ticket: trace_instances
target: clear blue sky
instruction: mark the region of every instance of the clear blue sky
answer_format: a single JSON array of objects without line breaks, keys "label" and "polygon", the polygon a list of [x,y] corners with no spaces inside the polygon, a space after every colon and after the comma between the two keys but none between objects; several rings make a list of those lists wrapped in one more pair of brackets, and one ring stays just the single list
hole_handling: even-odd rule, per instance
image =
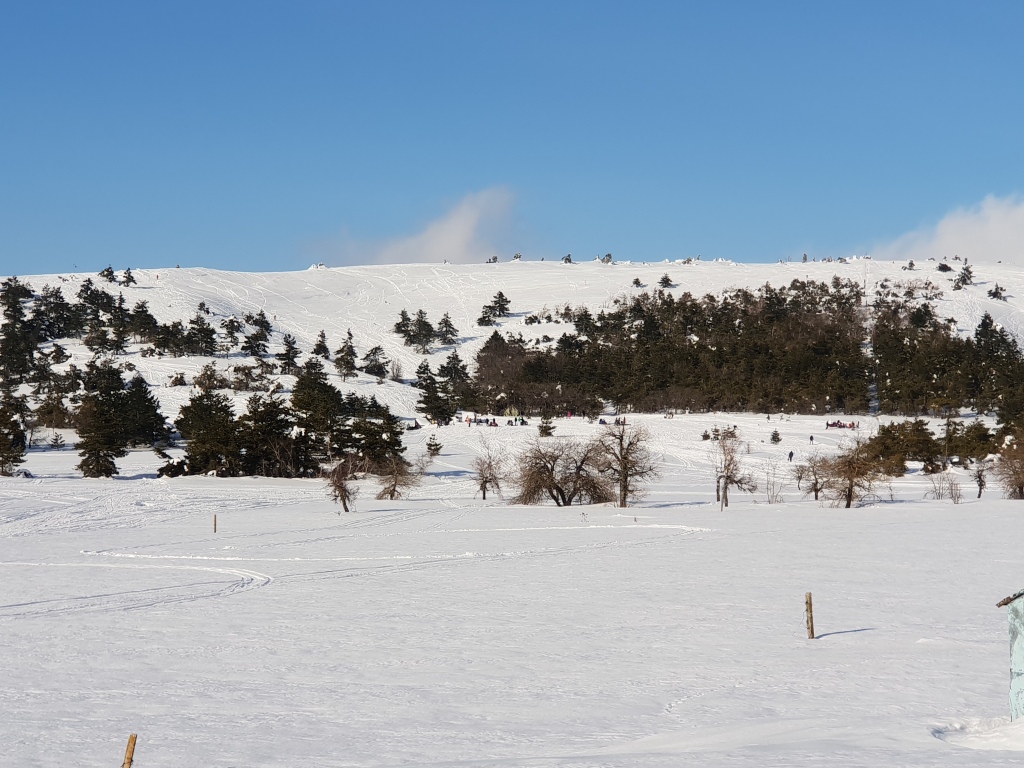
[{"label": "clear blue sky", "polygon": [[258,270],[295,269],[320,259],[336,265],[366,257],[378,244],[414,235],[451,212],[469,195],[498,188],[513,201],[489,241],[503,253],[659,259],[697,255],[759,262],[807,253],[847,254],[939,219],[952,208],[1024,191],[1024,3],[1018,2],[560,2],[47,2],[0,1],[0,274],[179,265]]}]

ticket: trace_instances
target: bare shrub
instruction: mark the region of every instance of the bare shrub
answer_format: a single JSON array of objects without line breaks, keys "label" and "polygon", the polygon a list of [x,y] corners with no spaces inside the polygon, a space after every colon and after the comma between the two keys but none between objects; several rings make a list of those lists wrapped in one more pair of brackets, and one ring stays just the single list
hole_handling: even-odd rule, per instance
[{"label": "bare shrub", "polygon": [[605,503],[616,500],[614,489],[608,478],[600,475],[601,449],[597,441],[585,442],[569,438],[535,441],[518,457],[515,480],[519,490],[512,503],[521,504],[538,504],[547,498],[555,502],[556,506],[568,506],[572,504]]},{"label": "bare shrub", "polygon": [[644,427],[621,424],[606,427],[596,440],[600,450],[598,470],[616,487],[618,498],[617,503],[618,507],[627,507],[630,501],[638,499],[642,495],[643,485],[656,479],[659,475],[656,459],[649,449],[650,434]]},{"label": "bare shrub", "polygon": [[932,490],[926,493],[924,497],[936,500],[950,499],[955,504],[960,504],[963,500],[961,485],[955,476],[949,471],[937,473],[929,476]]},{"label": "bare shrub", "polygon": [[765,488],[768,504],[778,504],[783,503],[782,490],[784,486],[783,475],[781,468],[778,462],[774,460],[770,460],[764,465],[765,479]]},{"label": "bare shrub", "polygon": [[1001,451],[1000,457],[993,470],[994,475],[1002,487],[1007,498],[1020,500],[1024,498],[1024,451],[1020,450],[1016,443],[1012,443]]}]

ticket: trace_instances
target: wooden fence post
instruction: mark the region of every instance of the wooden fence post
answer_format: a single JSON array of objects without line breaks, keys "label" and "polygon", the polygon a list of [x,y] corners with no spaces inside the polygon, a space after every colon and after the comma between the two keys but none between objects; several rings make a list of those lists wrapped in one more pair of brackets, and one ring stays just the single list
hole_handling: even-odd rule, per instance
[{"label": "wooden fence post", "polygon": [[808,636],[808,639],[815,639],[815,635],[813,615],[812,594],[811,592],[807,592],[805,596],[806,620]]},{"label": "wooden fence post", "polygon": [[122,768],[131,768],[133,761],[133,757],[137,738],[137,734],[132,733],[129,737]]},{"label": "wooden fence post", "polygon": [[217,516],[218,515],[214,514],[213,525],[213,532],[216,533],[217,531]]}]

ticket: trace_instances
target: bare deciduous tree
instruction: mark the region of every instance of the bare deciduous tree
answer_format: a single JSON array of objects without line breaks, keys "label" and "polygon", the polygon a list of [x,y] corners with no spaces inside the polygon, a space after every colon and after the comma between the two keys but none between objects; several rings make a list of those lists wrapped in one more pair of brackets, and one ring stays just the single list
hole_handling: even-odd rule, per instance
[{"label": "bare deciduous tree", "polygon": [[357,495],[357,489],[353,482],[357,474],[364,470],[364,462],[361,457],[353,454],[346,454],[329,470],[325,473],[333,500],[342,505],[343,510],[347,513],[354,510],[354,502]]},{"label": "bare deciduous tree", "polygon": [[856,438],[836,455],[823,461],[823,469],[825,482],[823,491],[836,507],[841,504],[846,508],[851,508],[854,501],[858,501],[873,492],[875,484],[887,477],[879,465],[878,459],[870,456],[866,448],[867,442],[862,438]]},{"label": "bare deciduous tree", "polygon": [[537,504],[549,497],[558,506],[568,506],[574,503],[607,503],[615,500],[614,489],[609,480],[600,474],[600,447],[596,441],[586,442],[568,438],[533,442],[518,458],[515,480],[519,491],[512,503],[521,504]]},{"label": "bare deciduous tree", "polygon": [[617,489],[619,507],[627,507],[629,502],[642,496],[643,485],[656,479],[659,475],[657,463],[649,448],[650,434],[644,427],[621,424],[607,427],[596,440],[600,448],[599,471],[609,479]]},{"label": "bare deciduous tree", "polygon": [[978,488],[978,494],[977,498],[981,498],[983,491],[987,486],[987,474],[991,471],[992,467],[991,463],[985,459],[979,459],[971,471],[971,476]]},{"label": "bare deciduous tree", "polygon": [[993,473],[1002,487],[1007,498],[1012,499],[1024,499],[1024,450],[1020,449],[1015,442],[1003,449],[998,460],[993,469]]},{"label": "bare deciduous tree", "polygon": [[395,500],[404,497],[408,490],[419,485],[422,481],[425,469],[429,459],[423,457],[413,465],[398,455],[391,455],[382,461],[378,462],[374,468],[374,472],[381,478],[381,488],[375,498],[379,500]]},{"label": "bare deciduous tree", "polygon": [[930,498],[936,500],[942,500],[948,498],[955,504],[960,504],[963,500],[961,485],[955,476],[950,470],[930,474],[928,478],[932,486],[932,490],[926,493],[926,498]]},{"label": "bare deciduous tree", "polygon": [[752,474],[743,467],[740,457],[742,444],[732,429],[720,435],[712,454],[716,475],[716,500],[720,502],[720,509],[728,508],[729,502],[729,489],[733,487],[749,493],[757,492],[757,484]]},{"label": "bare deciduous tree", "polygon": [[793,469],[793,476],[797,483],[797,488],[807,495],[813,494],[814,500],[818,502],[820,493],[825,489],[825,459],[815,452],[808,460],[806,464],[798,464]]},{"label": "bare deciduous tree", "polygon": [[505,455],[500,449],[487,442],[482,440],[483,453],[472,460],[472,466],[478,488],[482,494],[482,498],[486,502],[488,489],[493,489],[500,497],[502,493],[501,483],[506,479],[507,472]]}]

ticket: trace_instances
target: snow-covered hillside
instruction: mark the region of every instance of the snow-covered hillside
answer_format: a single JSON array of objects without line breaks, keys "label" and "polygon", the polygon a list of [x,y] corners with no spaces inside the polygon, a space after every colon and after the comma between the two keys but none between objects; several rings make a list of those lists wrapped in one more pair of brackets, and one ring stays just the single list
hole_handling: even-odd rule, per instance
[{"label": "snow-covered hillside", "polygon": [[[0,745],[0,766],[117,766],[129,732],[140,734],[135,766],[626,766],[1017,765],[1024,747],[1024,728],[1009,722],[1006,617],[997,600],[1024,587],[1023,502],[1003,500],[993,486],[979,500],[966,470],[950,470],[964,486],[964,504],[927,499],[933,487],[917,465],[850,511],[806,499],[789,474],[814,448],[829,454],[852,434],[870,435],[880,420],[856,415],[856,429],[825,429],[824,418],[778,414],[629,414],[649,429],[662,476],[634,508],[521,506],[475,492],[471,462],[488,446],[511,454],[538,434],[534,427],[451,426],[405,433],[409,457],[420,456],[431,433],[444,445],[422,484],[401,501],[374,501],[375,481],[365,480],[354,513],[339,515],[321,480],[195,477],[157,478],[154,453],[136,450],[117,462],[122,474],[110,480],[81,479],[74,450],[31,449],[24,465],[33,478],[0,478]],[[697,294],[835,275],[868,282],[926,279],[948,286],[931,261],[908,273],[898,264],[858,260],[848,263],[745,265],[727,263],[430,265],[359,267],[276,274],[228,273],[202,269],[139,270],[124,293],[129,305],[144,299],[159,321],[187,320],[204,301],[217,318],[263,309],[275,328],[271,351],[291,332],[307,354],[322,328],[333,350],[351,327],[359,353],[378,344],[401,363],[409,379],[421,358],[390,330],[402,309],[451,314],[467,361],[492,331],[474,322],[498,289],[511,298],[513,315],[497,329],[558,338],[564,325],[525,325],[525,315],[571,303],[599,310],[668,274],[679,288]],[[937,309],[969,334],[984,311],[1019,335],[1024,272],[999,265],[975,267],[976,286],[946,292]],[[725,512],[715,502],[711,447],[702,432],[735,425],[745,446],[741,459],[761,484],[772,473],[784,483],[781,503],[769,504],[765,493],[735,494]],[[129,355],[173,419],[191,388],[166,386],[175,371],[190,379],[210,359],[142,357],[134,346]],[[407,385],[363,376],[337,386],[376,396],[402,417],[413,418],[418,391]],[[60,284],[71,298],[87,275],[26,276],[33,288]],[[594,436],[600,426],[578,417],[555,419],[556,435]],[[807,640],[802,610],[805,591],[813,592],[818,640]],[[1007,288],[1008,302],[985,295],[994,280]],[[89,352],[76,344],[69,350],[80,363]]]},{"label": "snow-covered hillside", "polygon": [[[469,362],[493,331],[520,333],[528,340],[558,337],[571,328],[558,323],[526,325],[525,317],[570,305],[585,306],[595,313],[644,290],[654,290],[661,275],[668,274],[676,286],[672,292],[702,295],[733,288],[788,285],[793,279],[829,281],[836,275],[865,284],[870,297],[880,282],[932,281],[943,290],[943,298],[936,302],[938,316],[955,318],[961,333],[970,334],[985,311],[1019,338],[1024,334],[1024,270],[1001,264],[974,266],[975,284],[957,292],[949,287],[962,262],[949,260],[953,272],[936,272],[936,262],[918,263],[912,272],[905,263],[854,259],[844,262],[741,264],[730,262],[581,263],[571,264],[520,261],[473,265],[439,265],[422,264],[310,269],[302,272],[266,273],[227,272],[200,268],[134,271],[136,284],[120,288],[86,274],[20,276],[38,291],[45,285],[59,286],[71,301],[85,278],[91,278],[105,291],[124,294],[128,307],[143,299],[159,322],[189,321],[201,301],[213,312],[209,320],[217,328],[221,319],[263,310],[274,327],[270,351],[279,351],[282,334],[291,333],[307,355],[322,329],[333,351],[351,328],[359,355],[378,345],[401,364],[405,378],[410,379],[422,357],[391,330],[401,310],[425,310],[434,323],[447,311],[460,333],[458,348],[463,359]],[[185,372],[187,380],[211,359],[141,358],[137,353],[128,357],[155,389],[165,412],[172,420],[189,396],[189,387],[166,387],[175,372]],[[418,390],[388,381],[379,386],[372,377],[362,376],[347,384],[332,380],[340,388],[376,395],[400,416],[413,417]],[[482,309],[500,289],[511,301],[511,315],[490,328],[475,325]],[[986,293],[996,281],[1007,290],[1007,301],[989,298]],[[435,369],[451,349],[437,346],[428,358]],[[231,358],[212,359],[221,368],[247,359],[236,350]],[[72,349],[79,364],[92,355],[85,348]],[[633,286],[636,277],[644,287]]]}]

